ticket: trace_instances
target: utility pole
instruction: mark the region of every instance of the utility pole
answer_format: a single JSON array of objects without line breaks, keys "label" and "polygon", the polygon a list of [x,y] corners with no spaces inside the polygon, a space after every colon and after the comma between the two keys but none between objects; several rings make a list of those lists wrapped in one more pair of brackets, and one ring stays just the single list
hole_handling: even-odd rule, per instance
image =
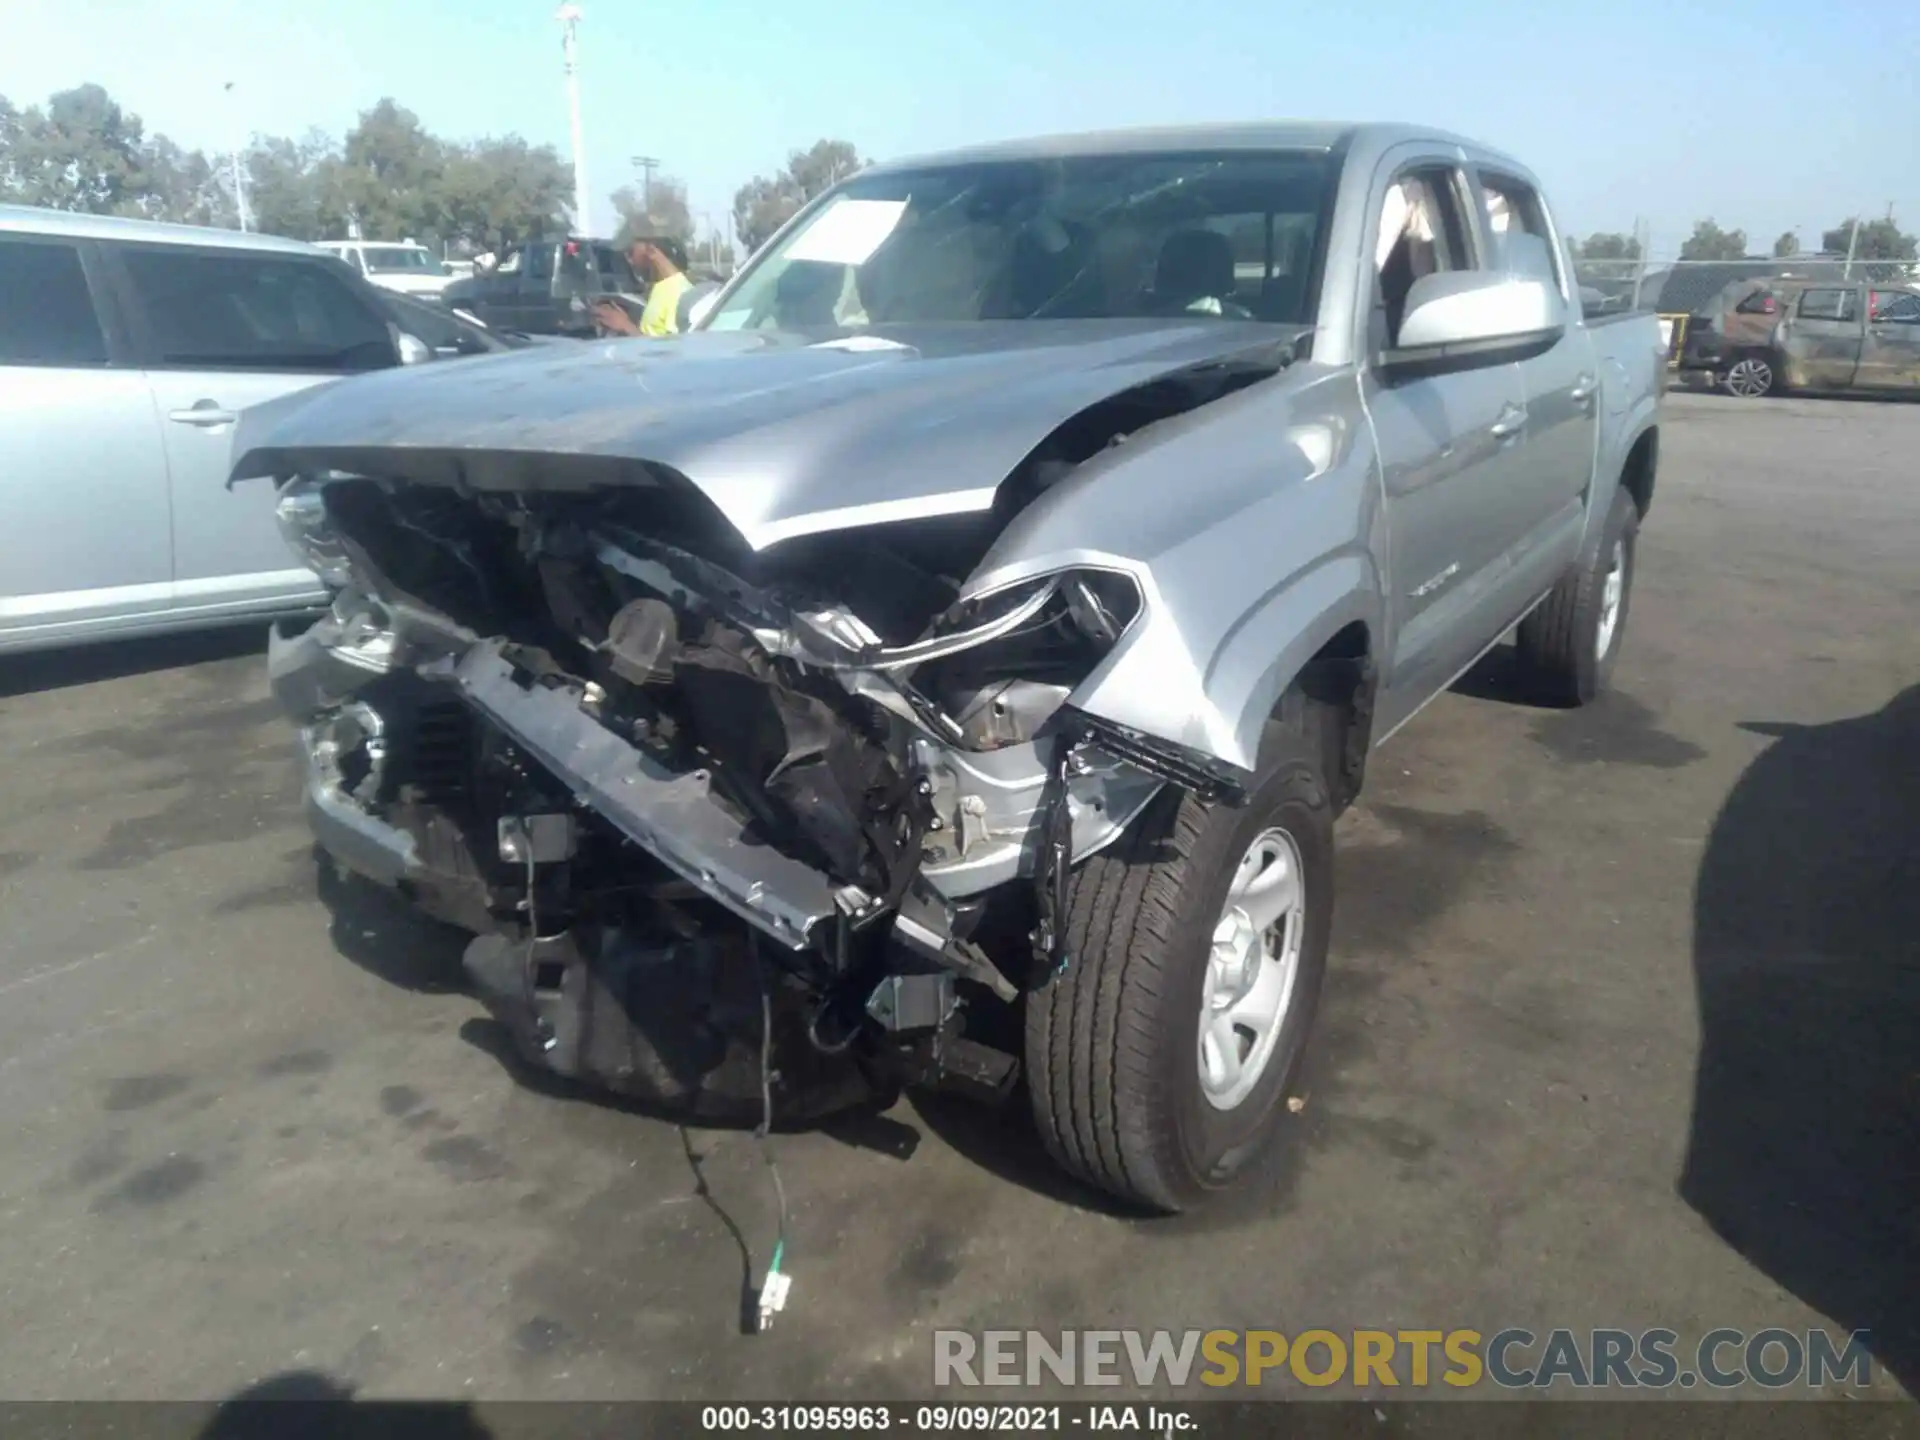
[{"label": "utility pole", "polygon": [[589,228],[589,205],[577,60],[577,29],[584,12],[580,5],[570,1],[559,8],[554,18],[562,25],[564,66],[570,117],[572,155],[574,176],[574,224],[582,234]]},{"label": "utility pole", "polygon": [[631,164],[642,173],[642,192],[643,212],[650,226],[653,218],[651,195],[654,174],[662,162],[656,157],[645,155],[631,156]]},{"label": "utility pole", "polygon": [[[234,109],[234,143],[230,158],[231,180],[234,191],[237,221],[240,232],[248,232],[250,227],[244,189],[241,155],[241,132],[237,117],[237,100]],[[234,82],[229,81],[224,84],[224,92],[230,99],[234,99]]]},{"label": "utility pole", "polygon": [[1843,271],[1843,278],[1850,278],[1855,258],[1860,227],[1860,219],[1856,216],[1852,222],[1846,259]]},{"label": "utility pole", "polygon": [[1633,258],[1633,283],[1631,309],[1636,312],[1640,309],[1643,282],[1647,265],[1646,259],[1648,240],[1643,234],[1643,222],[1641,217],[1636,217],[1632,228]]}]

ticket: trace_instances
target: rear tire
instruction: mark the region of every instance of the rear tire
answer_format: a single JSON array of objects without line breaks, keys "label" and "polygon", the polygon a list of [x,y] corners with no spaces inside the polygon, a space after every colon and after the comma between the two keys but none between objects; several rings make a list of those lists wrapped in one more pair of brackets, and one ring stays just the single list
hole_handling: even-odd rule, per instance
[{"label": "rear tire", "polygon": [[[1053,1158],[1071,1174],[1125,1201],[1163,1212],[1178,1212],[1229,1183],[1274,1135],[1284,1111],[1282,1102],[1305,1048],[1324,974],[1333,899],[1332,815],[1318,728],[1325,712],[1291,695],[1292,723],[1270,722],[1262,746],[1261,767],[1246,806],[1206,805],[1169,786],[1114,846],[1087,861],[1075,875],[1068,921],[1070,967],[1027,1002],[1025,1049],[1030,1092],[1040,1135]],[[1253,930],[1269,895],[1256,878],[1292,867],[1298,878],[1298,904],[1271,929]],[[1244,985],[1244,1001],[1277,994],[1274,1019],[1240,1030],[1224,986]],[[1236,915],[1241,935],[1258,935],[1251,949],[1233,951]],[[1223,1022],[1237,1054],[1225,1062],[1218,1047]],[[1227,897],[1242,883],[1252,886],[1231,908]],[[1288,976],[1263,993],[1257,977]]]},{"label": "rear tire", "polygon": [[1596,554],[1569,572],[1518,627],[1518,653],[1522,676],[1531,691],[1550,703],[1571,706],[1588,704],[1606,688],[1623,642],[1634,574],[1639,513],[1631,494],[1621,486],[1615,492]]}]

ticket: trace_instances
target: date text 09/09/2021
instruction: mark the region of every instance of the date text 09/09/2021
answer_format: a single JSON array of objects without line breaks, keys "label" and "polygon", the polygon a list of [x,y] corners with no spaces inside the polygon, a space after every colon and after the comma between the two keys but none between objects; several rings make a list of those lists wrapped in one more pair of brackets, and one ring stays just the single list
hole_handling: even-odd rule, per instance
[{"label": "date text 09/09/2021", "polygon": [[1078,1429],[1172,1436],[1196,1431],[1199,1425],[1190,1410],[1149,1404],[1080,1405],[882,1404],[865,1405],[723,1405],[702,1407],[701,1430],[709,1432],[883,1432],[896,1429],[913,1433],[1020,1433],[1059,1434]]}]

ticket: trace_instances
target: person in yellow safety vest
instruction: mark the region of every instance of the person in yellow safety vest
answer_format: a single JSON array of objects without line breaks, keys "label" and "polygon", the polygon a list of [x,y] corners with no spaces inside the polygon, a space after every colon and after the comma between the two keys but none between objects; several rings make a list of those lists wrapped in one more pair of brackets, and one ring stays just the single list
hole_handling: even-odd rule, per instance
[{"label": "person in yellow safety vest", "polygon": [[596,317],[605,330],[613,334],[664,337],[679,333],[679,302],[693,284],[685,273],[686,255],[681,242],[671,237],[636,237],[627,247],[627,258],[637,274],[651,282],[644,308],[638,323],[625,308],[606,300],[596,307]]}]

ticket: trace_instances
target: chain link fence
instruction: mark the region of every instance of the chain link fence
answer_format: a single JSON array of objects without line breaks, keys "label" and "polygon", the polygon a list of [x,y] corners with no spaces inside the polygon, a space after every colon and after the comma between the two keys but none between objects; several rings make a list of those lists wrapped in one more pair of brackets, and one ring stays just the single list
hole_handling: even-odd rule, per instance
[{"label": "chain link fence", "polygon": [[1905,263],[1861,260],[1847,261],[1844,256],[1816,255],[1799,257],[1701,261],[1685,260],[1572,258],[1573,272],[1590,315],[1636,310],[1674,316],[1697,315],[1733,282],[1775,279],[1795,279],[1843,283],[1854,282],[1906,286],[1920,281],[1920,266]]}]

